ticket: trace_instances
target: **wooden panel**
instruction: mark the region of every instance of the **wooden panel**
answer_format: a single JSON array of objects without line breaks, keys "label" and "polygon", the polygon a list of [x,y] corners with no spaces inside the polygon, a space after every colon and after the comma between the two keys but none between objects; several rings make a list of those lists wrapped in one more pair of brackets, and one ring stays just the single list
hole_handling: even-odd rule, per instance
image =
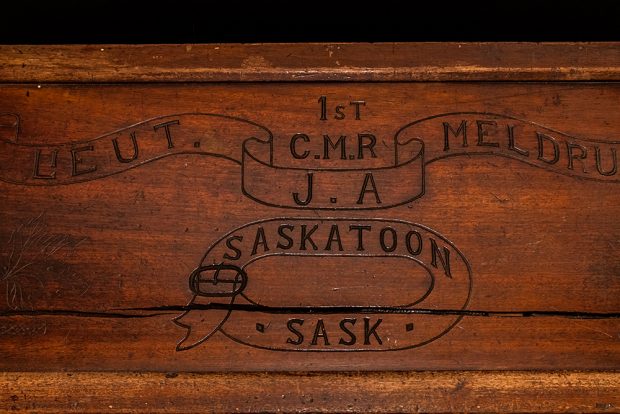
[{"label": "wooden panel", "polygon": [[225,374],[150,373],[6,373],[1,376],[0,398],[7,410],[35,413],[64,412],[160,412],[179,413],[202,412],[465,412],[617,412],[620,405],[619,374],[574,372],[570,373],[474,372],[368,373],[363,375],[350,373]]},{"label": "wooden panel", "polygon": [[586,411],[618,411],[620,356],[620,237],[618,177],[620,66],[619,44],[480,44],[391,44],[68,46],[0,46],[0,368],[1,410],[50,411],[343,411]]},{"label": "wooden panel", "polygon": [[[1,88],[3,113],[19,115],[18,137],[7,135],[2,154],[2,252],[5,274],[1,346],[5,357],[0,364],[6,370],[212,370],[613,369],[620,368],[619,270],[616,162],[618,84],[413,83],[409,84],[271,84],[146,86],[56,86],[6,85]],[[333,109],[344,102],[345,120]],[[320,120],[324,96],[328,120]]]}]

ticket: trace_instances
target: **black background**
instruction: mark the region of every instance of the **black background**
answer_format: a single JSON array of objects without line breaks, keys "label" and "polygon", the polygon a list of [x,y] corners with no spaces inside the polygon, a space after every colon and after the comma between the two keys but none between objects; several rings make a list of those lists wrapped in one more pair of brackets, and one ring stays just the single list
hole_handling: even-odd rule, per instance
[{"label": "black background", "polygon": [[39,2],[20,0],[0,3],[0,43],[11,44],[27,43],[40,44],[87,43],[177,43],[250,42],[419,41],[620,41],[620,2],[582,1],[542,1],[507,0],[492,2],[471,1],[451,2],[435,0],[394,2],[378,0],[362,3],[338,1],[301,1],[241,2],[227,0],[209,1],[162,1],[145,2],[88,0]]}]

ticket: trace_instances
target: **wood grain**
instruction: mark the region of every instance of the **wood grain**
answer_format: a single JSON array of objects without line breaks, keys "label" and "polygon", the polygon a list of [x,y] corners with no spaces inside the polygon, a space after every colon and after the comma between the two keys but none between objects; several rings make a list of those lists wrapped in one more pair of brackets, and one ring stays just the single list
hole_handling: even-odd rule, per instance
[{"label": "wood grain", "polygon": [[292,81],[296,82],[311,81],[570,81],[620,81],[620,55],[618,43],[385,43],[351,44],[347,43],[313,44],[224,44],[202,45],[156,45],[0,46],[0,82],[77,82],[81,83],[104,82],[169,82]]},{"label": "wood grain", "polygon": [[429,411],[607,412],[618,410],[620,355],[620,237],[618,177],[620,75],[618,43],[593,44],[409,44],[0,46],[0,332],[2,409],[32,412],[77,411],[325,411]]},{"label": "wood grain", "polygon": [[[201,151],[222,153],[231,159],[197,154],[177,154],[105,177],[106,168],[126,165],[117,161],[109,137],[96,141],[102,156],[82,152],[80,169],[99,168],[82,182],[48,186],[51,180],[28,181],[26,185],[2,182],[3,212],[2,244],[5,264],[10,258],[15,237],[25,238],[33,229],[65,241],[56,253],[41,257],[26,249],[30,272],[19,277],[14,301],[3,303],[6,334],[0,340],[6,358],[0,362],[4,369],[37,370],[42,369],[218,370],[451,369],[617,369],[620,365],[619,319],[615,318],[620,304],[617,206],[620,202],[615,183],[570,176],[565,151],[556,166],[528,165],[535,157],[517,159],[471,155],[443,158],[425,166],[425,194],[403,205],[377,210],[298,210],[261,204],[241,193],[241,137],[261,136],[266,132],[248,123],[208,117],[184,118],[171,130],[177,146],[201,136]],[[357,254],[357,233],[349,230],[349,225],[373,225],[376,230],[367,234],[367,253],[386,253],[378,243],[379,229],[392,226],[401,240],[397,252],[405,254],[406,228],[388,220],[423,224],[439,235],[422,235],[430,267],[430,239],[451,241],[463,254],[452,251],[453,280],[438,272],[436,282],[455,282],[437,287],[437,299],[417,306],[458,312],[464,302],[471,276],[471,296],[466,310],[484,312],[465,315],[449,333],[425,346],[400,352],[311,354],[300,352],[288,356],[240,345],[220,333],[190,351],[174,351],[186,331],[172,322],[192,297],[187,278],[202,260],[243,263],[256,252],[273,253],[279,241],[277,217],[294,226],[292,251],[300,252],[301,226],[322,225],[312,240],[323,255],[334,217],[349,219],[340,225],[343,253]],[[274,158],[280,166],[365,166],[368,160],[296,159],[290,156],[290,138],[298,132],[308,133],[311,140],[298,148],[323,154],[323,133],[356,137],[358,132],[374,133],[379,141],[373,163],[392,162],[392,140],[399,129],[413,121],[456,109],[481,113],[447,118],[455,129],[462,119],[493,119],[484,113],[516,114],[521,118],[578,137],[614,141],[620,88],[615,84],[413,84],[282,84],[143,86],[3,86],[2,111],[21,114],[20,145],[48,144],[87,140],[150,118],[175,113],[219,113],[266,124],[274,136]],[[266,306],[399,305],[415,300],[429,287],[405,258],[398,261],[363,259],[272,257],[248,266],[248,296]],[[286,327],[287,316],[239,312],[224,326],[235,337],[248,335],[261,346],[287,346],[287,339],[296,337]],[[382,318],[390,336],[406,342],[404,325],[420,321],[420,335],[432,337],[457,319],[453,313],[428,316]],[[317,97],[325,95],[331,100],[361,98],[367,101],[362,119],[320,121]],[[306,194],[304,169],[302,177],[263,179],[257,175],[256,197],[282,196],[279,202],[294,204],[285,182],[298,182],[298,191]],[[244,253],[239,261],[229,261],[223,255],[235,253],[223,244],[213,258],[202,259],[210,245],[236,229],[260,220],[268,220],[238,233],[245,242],[233,241]],[[149,125],[136,129],[143,158],[167,149],[165,132]],[[426,140],[425,158],[444,153],[442,117],[425,129],[412,131]],[[32,175],[32,160],[4,152],[3,166]],[[71,180],[71,152],[65,146],[58,155],[57,180]],[[351,194],[353,207],[362,185],[363,174],[335,190],[340,200]],[[414,193],[415,175],[406,186],[380,183],[382,196],[391,186],[404,200]],[[523,125],[517,143],[535,154],[535,134]],[[336,346],[342,336],[338,315],[324,317]],[[310,349],[317,317],[307,316],[304,347]],[[389,279],[384,266],[412,273],[412,279]],[[128,131],[117,137],[126,157],[132,152]],[[504,126],[484,139],[507,144]],[[43,148],[41,174],[49,174],[50,150]],[[587,161],[588,177],[602,176],[596,172],[591,147]],[[193,323],[196,335],[208,328],[215,322]],[[257,227],[264,228],[267,245],[257,244]],[[258,323],[275,325],[263,334],[254,327]],[[218,311],[189,313],[218,319]],[[25,147],[25,157],[32,157],[35,147]],[[591,318],[587,314],[609,314],[609,318]],[[363,329],[363,315],[359,315],[358,337]],[[356,318],[353,309],[339,317]],[[372,192],[365,202],[376,206]],[[475,128],[468,139],[477,140]]]},{"label": "wood grain", "polygon": [[38,413],[63,412],[122,412],[126,413],[143,412],[187,413],[196,412],[442,412],[592,412],[603,413],[618,412],[620,405],[620,373],[565,372],[458,372],[366,373],[362,375],[357,373],[201,374],[175,373],[3,373],[0,380],[0,400],[7,411]]}]

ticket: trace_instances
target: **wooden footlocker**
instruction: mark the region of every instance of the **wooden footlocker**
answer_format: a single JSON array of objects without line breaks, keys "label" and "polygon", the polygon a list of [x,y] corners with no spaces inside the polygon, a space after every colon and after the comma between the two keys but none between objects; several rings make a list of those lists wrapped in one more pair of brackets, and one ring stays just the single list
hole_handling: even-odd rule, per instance
[{"label": "wooden footlocker", "polygon": [[0,409],[29,412],[380,411],[475,411],[616,412],[620,410],[620,133],[620,44],[429,43],[425,44],[353,44],[0,46]]}]

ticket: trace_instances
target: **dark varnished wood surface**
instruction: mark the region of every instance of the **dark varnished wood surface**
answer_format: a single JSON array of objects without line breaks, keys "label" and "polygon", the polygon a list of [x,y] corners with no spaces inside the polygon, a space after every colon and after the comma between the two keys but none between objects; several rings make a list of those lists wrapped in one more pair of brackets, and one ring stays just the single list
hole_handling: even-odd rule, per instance
[{"label": "dark varnished wood surface", "polygon": [[[620,363],[620,279],[617,158],[620,91],[617,81],[617,44],[610,44],[316,45],[46,46],[1,46],[0,51],[0,267],[0,338],[3,404],[27,411],[99,410],[198,411],[214,400],[214,411],[615,411]],[[128,404],[116,405],[98,383],[113,382]],[[260,390],[243,401],[228,391],[231,382]],[[180,398],[186,390],[207,387],[209,395]],[[282,401],[262,398],[260,393],[286,396]],[[81,396],[86,391],[100,397],[85,403]],[[326,383],[342,384],[342,388],[322,389]],[[160,394],[144,389],[160,383]],[[287,374],[282,371],[314,371],[310,374]]]}]

